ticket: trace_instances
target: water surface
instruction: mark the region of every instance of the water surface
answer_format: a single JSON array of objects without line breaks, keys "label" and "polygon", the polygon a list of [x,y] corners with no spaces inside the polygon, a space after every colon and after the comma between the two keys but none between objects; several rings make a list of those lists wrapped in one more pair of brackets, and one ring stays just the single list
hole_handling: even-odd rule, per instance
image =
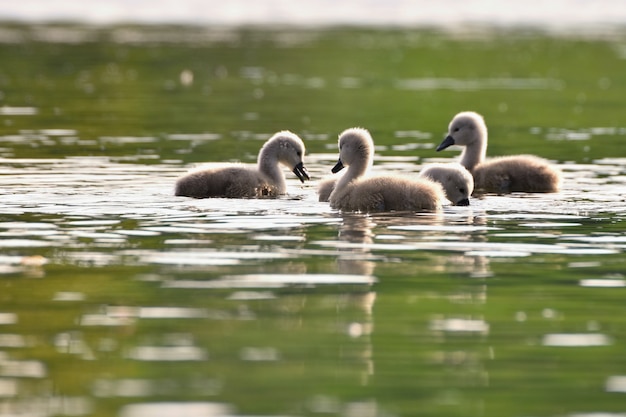
[{"label": "water surface", "polygon": [[[625,279],[626,153],[623,122],[624,38],[589,39],[553,37],[542,32],[487,32],[466,38],[424,30],[200,30],[196,28],[31,26],[9,25],[0,45],[0,287],[0,415],[75,416],[424,416],[620,416],[624,411],[625,377],[623,306]],[[374,171],[416,173],[427,163],[451,160],[459,151],[434,152],[453,113],[467,108],[483,112],[490,128],[490,154],[535,153],[550,159],[564,171],[564,186],[560,194],[475,195],[469,207],[445,206],[441,213],[340,213],[317,201],[314,187],[336,161],[336,134],[356,124],[371,129],[377,145]],[[175,179],[200,163],[254,162],[260,145],[275,131],[287,128],[301,135],[307,145],[306,165],[314,180],[303,185],[285,169],[289,193],[281,198],[256,200],[191,199],[172,196]],[[38,36],[45,33],[78,34],[75,38]]]}]

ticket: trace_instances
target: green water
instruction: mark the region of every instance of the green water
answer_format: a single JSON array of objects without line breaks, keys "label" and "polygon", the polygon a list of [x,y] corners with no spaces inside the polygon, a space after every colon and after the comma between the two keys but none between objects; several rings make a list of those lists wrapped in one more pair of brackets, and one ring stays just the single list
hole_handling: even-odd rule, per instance
[{"label": "green water", "polygon": [[[626,322],[623,318],[626,264],[624,234],[626,170],[626,35],[620,32],[593,36],[563,36],[535,30],[469,29],[463,31],[343,29],[246,29],[126,26],[94,28],[73,25],[27,26],[3,23],[0,34],[0,416],[349,416],[621,416],[626,410]],[[329,174],[337,154],[336,135],[348,126],[368,127],[377,145],[375,170],[417,172],[425,162],[456,157],[457,151],[435,152],[452,116],[463,109],[483,113],[490,133],[489,154],[535,153],[556,162],[564,172],[563,192],[547,195],[486,196],[473,199],[470,207],[445,207],[443,214],[341,214],[316,201],[315,182]],[[285,128],[303,137],[307,147],[305,162],[314,180],[303,186],[287,171],[289,195],[277,200],[196,200],[173,197],[173,181],[198,162],[253,161],[265,138]]]}]

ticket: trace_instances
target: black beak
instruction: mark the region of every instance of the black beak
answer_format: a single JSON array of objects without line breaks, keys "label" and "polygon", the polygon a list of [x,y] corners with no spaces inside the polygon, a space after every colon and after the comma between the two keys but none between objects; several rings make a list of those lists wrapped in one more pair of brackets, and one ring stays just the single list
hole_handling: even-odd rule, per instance
[{"label": "black beak", "polygon": [[294,167],[293,172],[300,180],[303,184],[305,180],[310,180],[310,178],[306,169],[303,164],[303,162],[300,162]]},{"label": "black beak", "polygon": [[448,147],[455,144],[455,141],[453,137],[448,135],[439,145],[436,149],[436,151],[440,151],[447,148]]},{"label": "black beak", "polygon": [[469,206],[470,204],[469,199],[467,198],[461,200],[456,203],[457,206]]},{"label": "black beak", "polygon": [[344,166],[341,160],[339,159],[335,166],[333,167],[331,171],[332,173],[336,173],[340,171],[344,168]]}]

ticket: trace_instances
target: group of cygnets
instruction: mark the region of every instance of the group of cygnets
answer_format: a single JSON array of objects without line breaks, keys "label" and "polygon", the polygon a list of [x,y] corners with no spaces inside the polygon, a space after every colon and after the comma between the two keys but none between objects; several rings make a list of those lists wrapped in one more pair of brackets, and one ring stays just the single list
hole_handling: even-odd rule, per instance
[{"label": "group of cygnets", "polygon": [[[319,201],[329,202],[332,208],[344,211],[377,212],[384,211],[435,211],[441,209],[443,199],[448,199],[453,205],[469,206],[469,199],[474,191],[501,194],[513,192],[558,192],[562,181],[561,172],[544,159],[531,155],[515,155],[486,159],[487,141],[487,128],[483,117],[476,112],[459,112],[450,122],[447,135],[436,150],[440,151],[452,145],[462,146],[463,150],[458,163],[440,163],[427,165],[417,176],[391,175],[366,175],[373,163],[374,145],[370,132],[362,128],[349,128],[339,135],[339,160],[331,170],[334,174],[347,167],[345,174],[338,179],[332,177],[319,181],[318,190]],[[286,183],[280,165],[288,166],[302,182],[310,179],[303,162],[305,151],[304,142],[296,135],[288,131],[281,131],[272,136],[263,146],[259,153],[256,168],[238,165],[194,171],[178,179],[174,195],[201,198],[216,197],[237,198],[274,197],[286,193]]]}]

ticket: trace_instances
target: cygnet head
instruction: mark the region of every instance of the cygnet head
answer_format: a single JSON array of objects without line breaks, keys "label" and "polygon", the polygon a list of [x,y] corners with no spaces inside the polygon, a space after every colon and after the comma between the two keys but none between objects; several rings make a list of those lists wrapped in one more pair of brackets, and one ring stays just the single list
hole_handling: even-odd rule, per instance
[{"label": "cygnet head", "polygon": [[442,185],[447,198],[453,205],[464,206],[470,205],[469,198],[473,192],[474,188],[474,182],[472,174],[460,164],[456,163],[433,164],[426,167],[420,172],[420,176],[426,177]]},{"label": "cygnet head", "polygon": [[359,166],[358,170],[363,174],[369,167],[373,161],[374,145],[373,140],[370,134],[366,129],[360,128],[350,128],[342,132],[339,136],[338,144],[339,150],[339,159],[337,163],[332,169],[332,173],[337,173],[346,166],[354,165]]},{"label": "cygnet head", "polygon": [[280,131],[267,141],[262,148],[259,154],[258,163],[260,165],[267,163],[274,158],[282,164],[290,168],[297,177],[303,182],[310,179],[307,171],[303,164],[303,160],[305,153],[305,147],[303,141],[295,134],[289,131]]},{"label": "cygnet head", "polygon": [[484,119],[480,114],[469,111],[465,111],[457,114],[449,124],[447,136],[435,150],[440,151],[452,145],[457,145],[469,147],[473,146],[484,148],[487,142],[487,128]]}]

